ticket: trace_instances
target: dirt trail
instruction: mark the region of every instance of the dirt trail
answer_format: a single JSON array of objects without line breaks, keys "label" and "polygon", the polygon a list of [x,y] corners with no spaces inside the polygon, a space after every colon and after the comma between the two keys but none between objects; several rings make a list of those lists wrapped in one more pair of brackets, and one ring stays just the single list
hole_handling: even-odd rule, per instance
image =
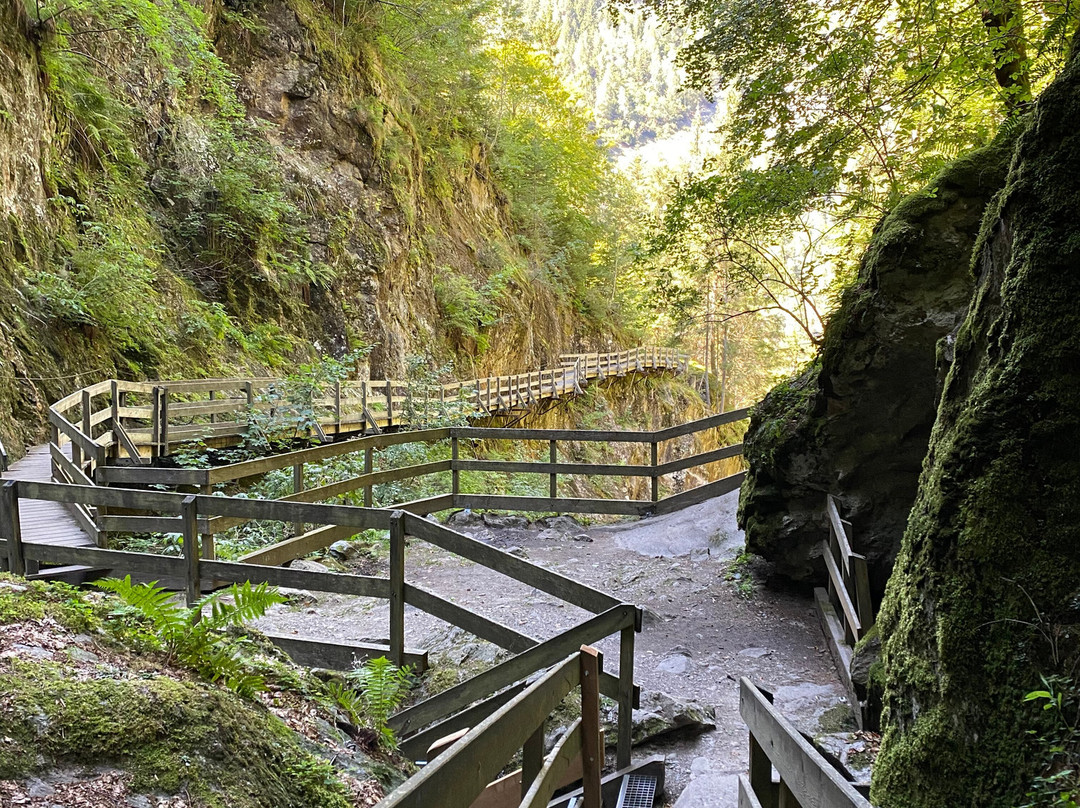
[{"label": "dirt trail", "polygon": [[[728,580],[731,563],[743,549],[743,537],[734,520],[737,492],[674,514],[611,526],[562,530],[474,524],[455,528],[504,549],[519,548],[531,561],[607,591],[647,609],[643,632],[637,637],[635,678],[645,694],[656,691],[714,707],[716,729],[696,737],[657,742],[641,748],[641,754],[666,754],[668,803],[679,807],[735,805],[735,776],[747,767],[747,734],[738,712],[738,678],[745,675],[774,692],[778,706],[804,731],[814,736],[839,728],[851,717],[810,601],[759,587],[748,597],[738,589],[747,579]],[[588,617],[587,613],[494,572],[414,540],[407,553],[407,578],[457,603],[542,640]],[[315,604],[279,608],[261,622],[265,628],[316,637],[357,640],[386,637],[389,614],[386,602],[321,594]],[[490,664],[497,649],[482,641],[468,640],[447,630],[446,624],[410,607],[406,614],[406,645],[447,651],[451,661]],[[599,644],[608,670],[618,666],[617,636]]]}]

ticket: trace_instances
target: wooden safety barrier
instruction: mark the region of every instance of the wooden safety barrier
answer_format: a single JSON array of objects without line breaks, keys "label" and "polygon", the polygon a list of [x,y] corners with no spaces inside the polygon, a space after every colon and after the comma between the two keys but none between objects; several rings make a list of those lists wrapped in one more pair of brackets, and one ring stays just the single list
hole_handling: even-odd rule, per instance
[{"label": "wooden safety barrier", "polygon": [[865,557],[852,551],[851,524],[841,519],[835,498],[831,495],[826,495],[825,509],[829,525],[829,539],[822,542],[822,552],[828,573],[828,595],[842,617],[847,644],[853,646],[874,626],[874,612],[871,598],[867,565]]},{"label": "wooden safety barrier", "polygon": [[[388,658],[399,665],[407,662],[404,632],[407,603],[513,652],[514,656],[471,680],[401,712],[389,722],[412,749],[409,739],[434,724],[442,735],[449,722],[459,722],[462,709],[524,679],[556,662],[584,643],[593,643],[617,632],[620,636],[620,666],[618,676],[598,672],[597,688],[618,703],[617,755],[620,767],[630,764],[632,713],[640,698],[633,681],[634,634],[641,629],[641,611],[603,592],[401,510],[372,509],[350,506],[237,498],[89,486],[8,480],[0,488],[0,535],[5,568],[22,576],[32,564],[80,565],[169,582],[185,591],[189,605],[202,595],[204,584],[253,581],[278,586],[389,600]],[[214,516],[332,526],[356,531],[373,528],[390,531],[390,570],[388,578],[296,570],[275,566],[214,560],[205,556],[201,539]],[[594,614],[579,625],[542,642],[446,600],[406,581],[406,536],[435,545]],[[24,541],[19,521],[19,499],[79,504],[86,507],[133,509],[156,514],[145,519],[165,519],[183,535],[183,557],[177,557]],[[487,707],[477,705],[466,711],[470,725],[502,705],[487,699]]]},{"label": "wooden safety barrier", "polygon": [[[749,770],[739,778],[739,808],[871,808],[869,801],[826,760],[771,703],[771,697],[743,677],[740,681],[740,712],[749,730]],[[773,769],[780,775],[778,781],[773,780]]]},{"label": "wooden safety barrier", "polygon": [[[469,808],[499,774],[516,751],[520,749],[523,757],[520,778],[520,808],[540,808],[546,806],[577,758],[581,759],[583,791],[583,808],[601,808],[601,771],[603,760],[599,728],[600,656],[592,647],[582,646],[578,651],[553,664],[541,678],[516,694],[379,803],[386,808]],[[545,721],[574,689],[581,690],[581,714],[548,755],[544,755]]]}]

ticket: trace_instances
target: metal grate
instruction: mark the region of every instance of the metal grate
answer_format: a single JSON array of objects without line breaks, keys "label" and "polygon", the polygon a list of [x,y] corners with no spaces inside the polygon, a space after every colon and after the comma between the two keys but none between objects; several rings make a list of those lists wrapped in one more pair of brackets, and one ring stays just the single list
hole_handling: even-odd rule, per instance
[{"label": "metal grate", "polygon": [[615,808],[653,808],[657,782],[655,777],[639,774],[629,774],[624,777],[617,802]]}]

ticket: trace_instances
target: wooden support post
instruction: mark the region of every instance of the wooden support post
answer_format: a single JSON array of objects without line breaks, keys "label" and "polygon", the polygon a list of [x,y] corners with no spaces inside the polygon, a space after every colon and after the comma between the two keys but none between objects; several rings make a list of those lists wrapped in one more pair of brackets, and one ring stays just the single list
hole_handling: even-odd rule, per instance
[{"label": "wooden support post", "polygon": [[875,620],[869,584],[867,563],[865,557],[859,554],[852,554],[852,570],[855,581],[855,598],[858,616],[861,624],[861,635],[864,636],[873,627]]},{"label": "wooden support post", "polygon": [[772,764],[765,751],[751,733],[749,737],[749,764],[748,771],[751,788],[763,806],[776,806],[776,789],[772,780]]},{"label": "wooden support post", "polygon": [[161,390],[160,386],[155,385],[152,390],[151,399],[151,457],[156,458],[160,452],[160,406]]},{"label": "wooden support post", "polygon": [[654,441],[651,445],[651,464],[653,471],[651,478],[651,500],[656,503],[659,499],[659,477],[656,471],[658,464],[658,443]]},{"label": "wooden support post", "polygon": [[19,509],[18,480],[6,480],[0,490],[0,509],[2,509],[2,519],[0,523],[8,543],[8,554],[7,558],[9,571],[18,576],[26,576],[26,563],[21,534],[21,529]]},{"label": "wooden support post", "polygon": [[388,428],[393,425],[393,392],[392,383],[388,380],[386,384],[386,400],[387,422],[387,426]]},{"label": "wooden support post", "polygon": [[335,435],[339,435],[341,431],[342,416],[341,409],[341,384],[340,380],[335,380],[334,389],[334,403],[335,425]]},{"label": "wooden support post", "polygon": [[[364,471],[365,475],[373,473],[373,448],[366,448],[364,458]],[[372,508],[373,498],[373,488],[370,484],[364,487],[364,507]]]},{"label": "wooden support post", "polygon": [[186,585],[186,602],[189,607],[193,606],[201,595],[201,587],[199,563],[199,545],[197,519],[197,498],[193,495],[187,495],[181,503],[181,516],[183,539],[183,550],[185,559]]},{"label": "wooden support post", "polygon": [[[201,558],[204,560],[216,560],[216,555],[214,536],[212,533],[203,533],[201,536]],[[212,496],[213,492],[213,486],[209,484],[201,487],[201,492],[203,496]]]},{"label": "wooden support post", "polygon": [[801,808],[800,804],[786,783],[781,779],[778,785],[778,808]]},{"label": "wooden support post", "polygon": [[[92,431],[91,414],[92,402],[90,394],[84,389],[81,396],[82,420],[82,431],[88,438],[93,439]],[[86,455],[84,459],[88,473],[92,476],[92,472],[94,459],[92,455]]]},{"label": "wooden support post", "polygon": [[405,568],[405,539],[404,512],[399,510],[391,514],[389,527],[390,541],[389,575],[390,585],[390,616],[389,635],[390,661],[400,668],[404,663],[404,620],[405,598],[404,586]]},{"label": "wooden support post", "polygon": [[[583,808],[602,808],[601,785],[601,771],[604,763],[603,752],[600,746],[600,707],[599,692],[600,662],[598,652],[589,646],[582,646],[579,655],[580,664],[582,763]],[[620,706],[620,726],[622,719],[622,711]]]},{"label": "wooden support post", "polygon": [[[304,463],[293,464],[293,493],[298,494],[304,490]],[[296,522],[293,526],[294,532],[294,536],[301,536],[304,532],[304,523],[300,522]]]},{"label": "wooden support post", "polygon": [[368,382],[365,380],[361,380],[361,396],[362,418],[362,434],[366,434],[368,425],[367,422],[367,415],[368,411],[367,404],[367,392]]},{"label": "wooden support post", "polygon": [[[549,477],[549,497],[553,499],[558,498],[557,477],[557,473],[551,473]],[[549,440],[549,451],[550,463],[557,463],[557,440]]]},{"label": "wooden support post", "polygon": [[556,374],[554,369],[551,369],[550,375],[551,377],[551,398],[556,400],[559,396],[558,391],[556,385]]},{"label": "wooden support post", "polygon": [[159,432],[161,441],[159,452],[160,456],[168,456],[169,452],[169,414],[168,410],[169,402],[169,389],[166,385],[161,388],[160,407],[160,428]]},{"label": "wooden support post", "polygon": [[541,721],[537,729],[526,741],[522,750],[521,794],[524,799],[544,764],[545,722]]},{"label": "wooden support post", "polygon": [[250,381],[246,381],[244,385],[245,389],[247,404],[250,409],[254,404],[254,394],[253,383]]},{"label": "wooden support post", "polygon": [[616,769],[630,767],[633,723],[634,677],[634,654],[635,628],[631,626],[621,630],[620,639],[620,655],[617,742]]},{"label": "wooden support post", "polygon": [[[216,399],[216,391],[210,390],[208,393],[208,398],[210,402],[214,402]],[[212,424],[216,423],[217,419],[216,413],[212,412],[210,414],[210,423]]]},{"label": "wooden support post", "polygon": [[456,435],[451,437],[451,456],[452,496],[457,497],[460,492],[460,473],[457,464],[459,457],[459,440]]},{"label": "wooden support post", "polygon": [[[120,424],[119,408],[120,406],[120,397],[118,381],[114,379],[110,381],[110,418],[114,431]],[[118,436],[112,448],[112,454],[114,458],[119,459],[120,449],[121,444]],[[139,460],[136,457],[132,459]]]}]

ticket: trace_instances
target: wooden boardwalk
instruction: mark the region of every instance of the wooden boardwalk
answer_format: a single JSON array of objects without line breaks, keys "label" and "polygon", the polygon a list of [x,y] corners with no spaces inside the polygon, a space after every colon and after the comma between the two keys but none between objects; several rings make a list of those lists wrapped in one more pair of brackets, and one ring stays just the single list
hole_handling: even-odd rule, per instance
[{"label": "wooden boardwalk", "polygon": [[[94,546],[94,541],[80,526],[71,512],[62,503],[39,500],[19,499],[20,526],[27,540],[65,546]],[[3,475],[3,479],[43,482],[51,482],[51,465],[49,444],[32,447],[25,457],[13,463]]]}]

